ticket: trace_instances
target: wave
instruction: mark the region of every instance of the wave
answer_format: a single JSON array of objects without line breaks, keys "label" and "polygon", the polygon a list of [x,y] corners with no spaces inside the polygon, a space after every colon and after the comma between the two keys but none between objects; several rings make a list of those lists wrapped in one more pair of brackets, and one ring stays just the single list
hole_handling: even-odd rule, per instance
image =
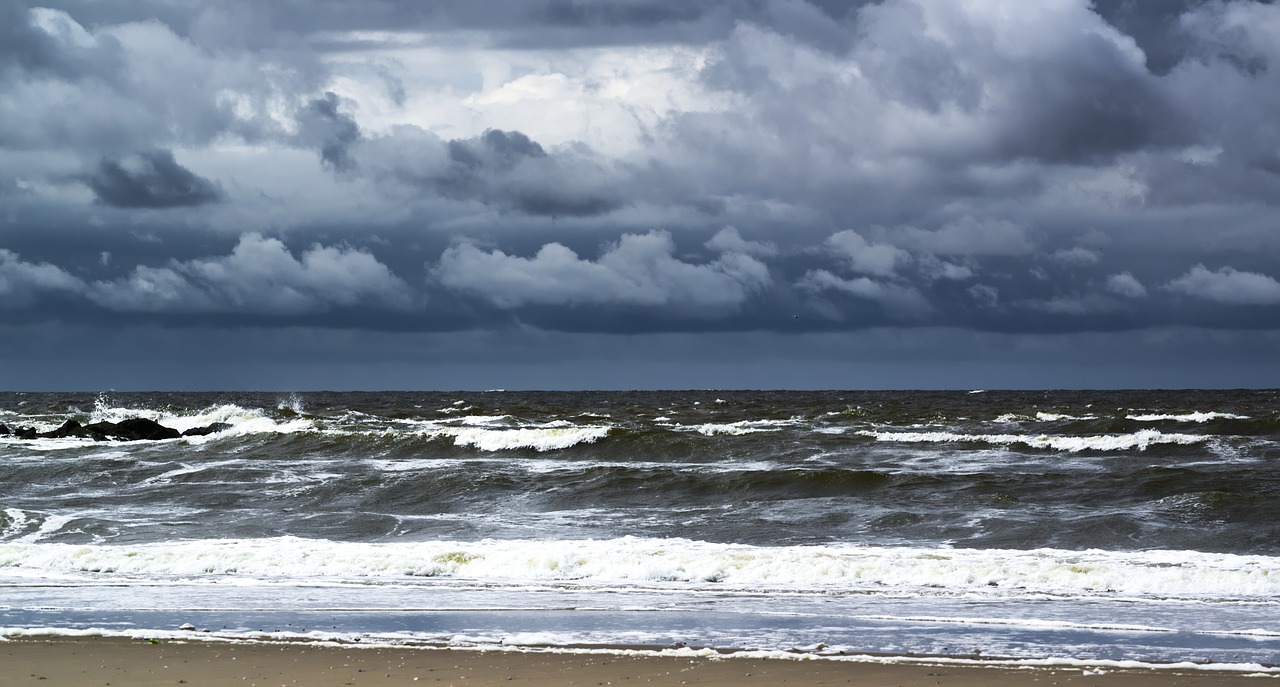
[{"label": "wave", "polygon": [[5,508],[0,516],[0,540],[5,540],[23,531],[27,523],[28,519],[26,513],[21,510],[14,508]]},{"label": "wave", "polygon": [[1033,415],[1020,414],[1016,413],[1006,413],[1001,415],[996,418],[996,422],[1001,423],[1007,423],[1026,422],[1030,421],[1039,422],[1082,421],[1094,420],[1098,419],[1096,415],[1075,415],[1056,413],[1037,412]]},{"label": "wave", "polygon": [[[231,436],[307,433],[313,432],[333,436],[422,436],[452,439],[455,446],[468,446],[485,451],[528,449],[539,451],[559,450],[582,444],[593,443],[605,437],[613,427],[605,425],[581,426],[562,420],[521,427],[509,427],[518,421],[508,414],[468,415],[439,420],[397,420],[366,416],[336,422],[315,417],[301,416],[301,403],[295,396],[280,402],[280,409],[287,411],[284,417],[274,417],[268,411],[231,404],[222,404],[187,413],[175,413],[160,409],[116,407],[99,403],[91,415],[91,421],[117,421],[135,417],[143,417],[180,431],[221,423],[228,426],[224,431],[201,437],[183,437],[189,443],[204,443]],[[82,440],[71,440],[78,446]]]},{"label": "wave", "polygon": [[968,434],[948,432],[892,432],[861,430],[856,434],[884,442],[917,443],[961,443],[984,444],[1001,446],[1024,445],[1032,448],[1074,452],[1089,450],[1104,451],[1145,450],[1154,445],[1190,445],[1210,441],[1215,437],[1204,435],[1173,433],[1165,433],[1155,430],[1143,430],[1129,434],[1085,436],[1032,435],[1010,434]]},{"label": "wave", "polygon": [[569,426],[536,427],[509,429],[487,429],[470,427],[442,428],[427,432],[435,436],[452,438],[455,446],[468,446],[491,452],[522,449],[531,449],[541,452],[566,449],[577,445],[594,443],[608,435],[612,428],[608,426]]},{"label": "wave", "polygon": [[314,419],[303,417],[275,419],[261,409],[247,408],[234,404],[219,404],[189,413],[177,413],[166,410],[104,406],[96,407],[90,417],[92,422],[106,421],[113,422],[140,417],[152,420],[181,432],[218,423],[230,426],[221,435],[284,434],[313,430],[319,426]]},{"label": "wave", "polygon": [[118,577],[153,580],[232,577],[241,580],[354,581],[403,583],[422,578],[505,585],[546,584],[607,585],[718,590],[763,590],[828,593],[878,593],[996,597],[1035,595],[1280,602],[1280,557],[1204,553],[1191,551],[1109,552],[1105,551],[884,548],[843,546],[759,546],[709,543],[685,539],[527,540],[463,542],[363,543],[288,538],[215,540],[129,545],[78,545],[43,543],[0,544],[0,579],[44,576],[100,583]]},{"label": "wave", "polygon": [[1126,416],[1127,419],[1140,422],[1150,422],[1167,421],[1203,423],[1218,419],[1239,420],[1249,420],[1250,416],[1224,412],[1208,411],[1210,412],[1196,412],[1181,414],[1131,414]]},{"label": "wave", "polygon": [[462,425],[475,426],[489,426],[504,423],[512,420],[511,415],[469,415],[458,418],[454,421]]},{"label": "wave", "polygon": [[[168,441],[201,444],[225,440],[230,437],[246,437],[258,435],[287,435],[303,433],[333,437],[375,437],[397,441],[418,437],[450,439],[454,445],[488,451],[527,449],[542,451],[559,450],[600,441],[614,428],[610,425],[578,425],[565,421],[555,421],[528,426],[502,426],[516,422],[506,415],[460,417],[447,420],[384,420],[376,418],[363,418],[363,422],[328,422],[312,417],[276,418],[261,410],[226,404],[184,414],[152,409],[106,408],[96,410],[91,417],[91,422],[120,420],[139,417],[150,419],[180,432],[216,424],[224,425],[226,429],[203,436],[186,436]],[[0,441],[17,442],[36,451],[72,449],[95,444],[91,438],[41,439],[37,441],[23,441],[5,436]],[[55,420],[29,424],[44,432],[58,427],[64,420]],[[121,442],[95,442],[116,444]]]},{"label": "wave", "polygon": [[[109,406],[99,403],[88,415],[84,423],[110,422],[114,423],[135,418],[144,418],[181,432],[217,424],[226,427],[220,431],[204,436],[188,436],[163,441],[183,442],[201,444],[231,436],[240,436],[274,434],[288,434],[318,430],[320,426],[315,419],[303,417],[273,418],[262,410],[242,407],[234,404],[221,404],[190,412],[174,412],[164,409],[119,407]],[[22,445],[37,450],[52,450],[82,447],[86,445],[105,444],[113,445],[123,443],[118,441],[95,442],[92,438],[67,437],[58,439],[22,440]],[[86,416],[72,409],[71,415],[24,416],[21,425],[33,427],[39,432],[47,432],[58,428],[68,419]],[[20,441],[6,437],[5,441]]]},{"label": "wave", "polygon": [[781,431],[785,427],[795,426],[801,423],[797,418],[788,420],[745,420],[729,423],[706,423],[698,425],[673,425],[674,429],[695,431],[706,436],[713,436],[722,435],[737,436],[756,433]]}]

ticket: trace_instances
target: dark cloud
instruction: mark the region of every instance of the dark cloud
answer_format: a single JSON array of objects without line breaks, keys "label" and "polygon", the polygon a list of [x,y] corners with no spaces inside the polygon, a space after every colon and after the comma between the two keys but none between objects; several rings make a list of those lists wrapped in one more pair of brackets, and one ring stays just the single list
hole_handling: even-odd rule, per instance
[{"label": "dark cloud", "polygon": [[319,147],[321,160],[323,164],[337,171],[350,171],[355,164],[350,155],[350,149],[361,137],[360,127],[352,117],[339,111],[340,99],[334,92],[326,92],[323,97],[312,100],[300,111],[297,118],[301,131],[300,136],[305,143]]},{"label": "dark cloud", "polygon": [[1094,0],[1094,9],[1119,31],[1132,38],[1145,55],[1147,65],[1155,74],[1164,74],[1191,52],[1191,42],[1180,27],[1180,18],[1185,12],[1204,4],[1206,0]]},{"label": "dark cloud", "polygon": [[1007,113],[1011,122],[1018,121],[1021,125],[1009,131],[1001,147],[1003,153],[1014,156],[1029,156],[1046,161],[1075,163],[1113,159],[1116,155],[1149,147],[1192,143],[1169,100],[1164,96],[1154,78],[1130,57],[1123,56],[1111,40],[1094,36],[1071,47],[1077,58],[1044,65],[1030,65],[1025,74],[1024,92],[1013,105],[1020,111]]},{"label": "dark cloud", "polygon": [[[53,0],[44,8],[0,0],[0,297],[9,322],[70,327],[253,328],[280,336],[289,328],[415,344],[489,336],[512,340],[511,349],[489,346],[476,360],[515,350],[589,341],[623,350],[660,332],[688,337],[679,352],[745,339],[787,360],[785,340],[876,340],[881,360],[943,361],[952,344],[996,347],[1015,358],[1019,341],[1042,347],[1041,365],[1083,340],[1095,354],[1193,330],[1255,345],[1280,328],[1280,244],[1273,215],[1280,196],[1280,7],[1255,0],[1050,0],[1035,3],[976,0],[531,0],[347,3],[235,2]],[[838,360],[839,345],[823,343],[792,354],[795,361],[820,350]],[[998,356],[971,352],[971,361],[998,375]]]},{"label": "dark cloud", "polygon": [[167,25],[141,18],[137,23],[92,25],[62,10],[40,7],[27,9],[6,0],[3,7],[15,23],[2,22],[6,40],[0,40],[0,91],[3,95],[4,118],[0,121],[0,145],[6,149],[69,152],[88,158],[115,158],[128,151],[207,146],[216,141],[237,140],[255,142],[284,139],[289,125],[278,116],[281,109],[292,115],[297,100],[311,91],[317,72],[307,69],[310,60],[299,56],[262,66],[248,54],[229,49],[208,50],[189,42]]},{"label": "dark cloud", "polygon": [[39,7],[32,9],[24,1],[4,0],[0,5],[0,67],[14,67],[28,73],[74,79],[96,76],[105,76],[120,68],[122,62],[119,43],[111,40],[97,41],[89,40],[83,29],[66,15]]},{"label": "dark cloud", "polygon": [[67,11],[90,24],[158,20],[201,43],[230,44],[264,50],[306,44],[323,49],[346,51],[355,48],[383,48],[389,45],[374,37],[336,38],[328,33],[352,31],[480,31],[489,33],[497,44],[522,49],[665,43],[701,43],[724,38],[737,23],[746,21],[775,26],[789,35],[834,49],[848,46],[849,38],[836,28],[849,22],[857,8],[874,0],[820,0],[812,3],[795,0],[490,0],[481,4],[467,0],[439,0],[430,3],[396,0],[354,4],[340,0],[322,0],[310,3],[305,13],[286,0],[241,1],[216,4],[146,0],[111,6],[89,0],[49,0],[46,5]]},{"label": "dark cloud", "polygon": [[526,158],[543,158],[547,156],[543,148],[520,132],[506,132],[498,130],[488,130],[477,139],[467,140],[453,140],[448,142],[449,157],[459,171],[458,175],[460,183],[464,183],[486,168],[501,171],[509,171]]},{"label": "dark cloud", "polygon": [[577,160],[568,160],[566,164],[548,155],[540,145],[518,131],[489,130],[475,140],[452,140],[447,144],[452,165],[450,174],[441,180],[440,185],[446,194],[486,199],[533,215],[558,216],[589,216],[602,214],[618,208],[624,203],[621,199],[598,188],[587,188],[586,178],[575,178],[576,173],[591,171],[572,169]]},{"label": "dark cloud", "polygon": [[699,7],[697,2],[660,2],[627,0],[598,2],[586,2],[582,0],[549,0],[544,3],[533,3],[529,16],[540,18],[548,24],[583,28],[604,25],[658,26],[695,20],[705,12],[705,7]]},{"label": "dark cloud", "polygon": [[503,210],[548,217],[588,217],[608,213],[627,204],[619,188],[611,187],[611,181],[619,174],[588,151],[568,150],[549,153],[539,144],[519,131],[488,130],[476,138],[444,140],[414,127],[400,127],[388,135],[370,140],[361,152],[375,176],[414,190],[427,191],[449,199],[480,202]]},{"label": "dark cloud", "polygon": [[224,197],[222,191],[216,183],[198,176],[178,163],[170,150],[156,149],[117,159],[103,159],[95,171],[84,180],[103,204],[123,208],[170,208],[198,206],[219,201]]},{"label": "dark cloud", "polygon": [[29,9],[25,3],[11,0],[0,1],[0,64],[6,67],[15,66],[26,69],[38,69],[55,63],[57,56],[51,39],[32,25]]}]

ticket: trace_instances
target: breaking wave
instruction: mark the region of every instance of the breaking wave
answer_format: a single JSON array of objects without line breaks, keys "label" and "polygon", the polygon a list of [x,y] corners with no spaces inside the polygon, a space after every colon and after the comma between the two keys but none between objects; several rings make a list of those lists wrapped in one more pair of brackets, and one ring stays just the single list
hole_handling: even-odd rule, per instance
[{"label": "breaking wave", "polygon": [[857,434],[883,442],[918,443],[963,443],[1002,446],[1022,445],[1038,449],[1047,449],[1066,452],[1145,450],[1154,445],[1189,445],[1211,441],[1214,437],[1204,435],[1173,433],[1165,433],[1155,430],[1143,430],[1129,434],[1092,436],[1069,436],[1002,434],[969,434],[946,432],[892,432],[861,430]]},{"label": "breaking wave", "polygon": [[339,542],[284,537],[246,540],[212,540],[134,545],[78,545],[43,543],[0,544],[0,582],[7,578],[108,576],[156,580],[230,577],[246,580],[409,582],[418,577],[507,585],[545,583],[587,586],[630,585],[656,588],[673,583],[700,589],[751,589],[860,593],[892,590],[910,595],[959,595],[992,596],[1039,594],[1069,597],[1092,596],[1211,600],[1274,599],[1280,595],[1280,557],[1176,551],[1118,552],[1105,551],[932,549],[835,546],[792,546],[770,547],[702,542],[684,539],[528,540],[461,542],[369,543]]},{"label": "breaking wave", "polygon": [[433,432],[436,436],[451,437],[456,446],[469,446],[490,452],[521,449],[531,449],[541,452],[565,449],[581,444],[591,444],[607,436],[611,428],[607,426],[560,426],[554,427],[502,429],[486,429],[469,427],[437,429]]},{"label": "breaking wave", "polygon": [[1218,419],[1239,420],[1245,420],[1252,419],[1248,416],[1225,412],[1194,412],[1182,414],[1132,414],[1125,416],[1130,420],[1141,422],[1150,422],[1167,421],[1203,423]]}]

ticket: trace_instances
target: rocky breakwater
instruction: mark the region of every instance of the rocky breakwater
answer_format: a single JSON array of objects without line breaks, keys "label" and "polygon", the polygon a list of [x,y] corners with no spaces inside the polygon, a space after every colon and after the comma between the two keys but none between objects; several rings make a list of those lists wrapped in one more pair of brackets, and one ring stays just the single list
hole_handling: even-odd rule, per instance
[{"label": "rocky breakwater", "polygon": [[184,436],[204,436],[229,429],[231,425],[224,423],[213,423],[203,427],[193,428],[182,432],[146,418],[135,418],[116,422],[99,422],[83,425],[76,420],[70,419],[56,429],[46,432],[40,432],[30,427],[22,427],[10,428],[0,423],[0,436],[12,436],[22,439],[59,438],[86,438],[98,441],[127,441],[175,439]]}]

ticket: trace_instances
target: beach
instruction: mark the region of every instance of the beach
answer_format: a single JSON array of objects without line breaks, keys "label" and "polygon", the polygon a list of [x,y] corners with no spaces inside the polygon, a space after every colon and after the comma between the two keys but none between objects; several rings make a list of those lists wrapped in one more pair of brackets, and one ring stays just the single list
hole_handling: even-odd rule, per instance
[{"label": "beach", "polygon": [[304,643],[224,643],[95,638],[13,639],[0,644],[6,685],[53,685],[64,687],[118,685],[136,687],[183,684],[198,687],[305,685],[312,687],[339,687],[369,685],[517,685],[538,686],[647,684],[656,686],[847,685],[919,687],[940,685],[971,686],[1057,685],[1135,687],[1273,685],[1278,676],[1171,669],[1122,670],[1106,668],[1013,668],[985,665],[886,663],[851,660],[683,656],[648,653],[644,655],[432,648],[359,647]]}]

